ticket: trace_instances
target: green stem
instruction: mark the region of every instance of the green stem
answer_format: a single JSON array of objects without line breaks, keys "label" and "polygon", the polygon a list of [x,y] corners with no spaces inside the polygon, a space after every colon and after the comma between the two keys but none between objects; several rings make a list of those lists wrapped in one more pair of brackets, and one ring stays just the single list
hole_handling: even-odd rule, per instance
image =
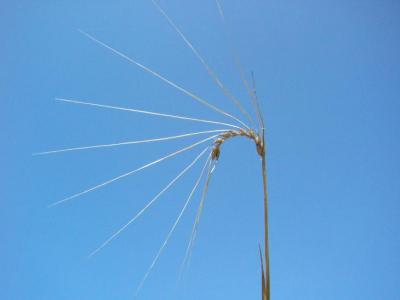
[{"label": "green stem", "polygon": [[264,204],[264,220],[265,242],[265,284],[264,282],[265,289],[265,293],[263,293],[263,300],[270,300],[270,280],[269,247],[268,224],[268,200],[267,183],[267,179],[266,156],[266,149],[264,135],[263,137],[263,146],[264,150],[261,156],[262,158],[262,168],[263,182]]}]

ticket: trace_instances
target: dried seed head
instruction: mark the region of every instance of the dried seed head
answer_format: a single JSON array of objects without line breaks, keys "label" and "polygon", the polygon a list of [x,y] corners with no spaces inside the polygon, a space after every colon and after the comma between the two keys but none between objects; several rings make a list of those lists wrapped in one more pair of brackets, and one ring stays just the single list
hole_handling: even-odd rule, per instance
[{"label": "dried seed head", "polygon": [[218,160],[219,158],[220,152],[220,148],[218,147],[214,147],[212,151],[211,156],[212,160]]},{"label": "dried seed head", "polygon": [[254,140],[256,144],[256,148],[259,155],[262,156],[263,156],[265,151],[264,146],[263,139],[258,135],[257,134]]},{"label": "dried seed head", "polygon": [[251,129],[248,131],[241,129],[239,130],[231,130],[221,133],[215,141],[214,141],[212,150],[211,154],[212,160],[218,160],[220,155],[221,149],[221,145],[227,140],[234,137],[239,136],[244,136],[254,141],[255,142],[257,151],[260,156],[264,156],[264,148],[263,139]]},{"label": "dried seed head", "polygon": [[225,132],[221,134],[219,138],[217,138],[214,142],[214,146],[212,150],[211,155],[212,160],[218,160],[220,153],[220,148],[222,144],[225,140],[225,138],[224,136],[228,133],[226,132]]}]

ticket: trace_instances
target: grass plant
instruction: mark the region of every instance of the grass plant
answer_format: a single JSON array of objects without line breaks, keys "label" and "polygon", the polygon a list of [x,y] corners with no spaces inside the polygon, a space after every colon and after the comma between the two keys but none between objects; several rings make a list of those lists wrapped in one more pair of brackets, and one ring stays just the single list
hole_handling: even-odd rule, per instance
[{"label": "grass plant", "polygon": [[[264,247],[260,246],[261,274],[261,288],[262,300],[270,300],[270,283],[268,223],[268,203],[266,153],[265,130],[263,117],[256,92],[255,81],[252,74],[251,86],[246,78],[245,73],[236,52],[232,49],[233,59],[254,109],[255,119],[246,110],[240,100],[234,96],[189,40],[166,12],[155,0],[151,0],[156,8],[164,17],[203,66],[211,78],[224,94],[238,109],[246,121],[218,107],[191,91],[172,81],[160,73],[147,67],[121,51],[116,49],[92,35],[81,30],[82,34],[97,44],[107,49],[116,55],[146,72],[208,108],[218,113],[223,117],[231,121],[208,120],[190,116],[185,116],[142,110],[114,105],[107,105],[79,99],[56,98],[57,101],[68,104],[83,105],[99,109],[109,109],[149,115],[165,118],[171,118],[189,122],[197,122],[206,123],[223,127],[209,130],[164,137],[156,137],[143,140],[125,141],[105,144],[89,145],[59,149],[36,153],[35,155],[44,155],[57,154],[75,151],[85,151],[113,147],[119,147],[143,143],[151,143],[162,142],[202,135],[208,136],[196,142],[174,151],[139,167],[102,182],[50,204],[51,207],[65,203],[132,175],[177,155],[190,150],[202,144],[208,144],[195,158],[162,189],[137,213],[92,252],[89,256],[93,256],[106,246],[117,237],[130,225],[134,222],[199,161],[205,156],[203,167],[184,204],[149,267],[138,286],[136,293],[140,291],[170,239],[199,186],[203,183],[203,190],[182,265],[181,270],[185,268],[190,258],[197,233],[208,189],[215,166],[222,153],[222,147],[228,140],[238,137],[243,137],[253,142],[261,162],[263,190],[264,218]],[[222,21],[225,23],[225,16],[220,2],[216,0],[216,5]]]}]

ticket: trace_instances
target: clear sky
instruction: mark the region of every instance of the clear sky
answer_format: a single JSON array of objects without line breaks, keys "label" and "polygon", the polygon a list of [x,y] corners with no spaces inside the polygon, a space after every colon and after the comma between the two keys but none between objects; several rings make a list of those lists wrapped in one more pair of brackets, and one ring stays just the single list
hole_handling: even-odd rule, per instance
[{"label": "clear sky", "polygon": [[[87,1],[1,1],[0,8],[0,124],[1,128],[0,299],[64,299],[131,299],[191,190],[204,162],[204,157],[144,214],[115,240],[90,259],[89,254],[125,223],[199,154],[204,145],[55,207],[48,205],[150,162],[199,140],[207,135],[164,142],[36,156],[31,153],[55,149],[166,136],[226,127],[57,102],[55,96],[227,122],[233,121],[212,111],[85,37],[76,29],[82,29],[234,115],[241,116],[240,112],[221,92],[189,49],[149,0]],[[400,3],[396,1],[338,1],[235,0],[222,1],[230,34],[248,75],[254,70],[259,95],[266,122],[270,203],[270,231],[272,299],[352,299],[400,299],[400,160],[399,118],[400,106]],[[177,281],[200,195],[196,194],[157,264],[140,291],[139,299],[260,299],[260,272],[258,246],[263,236],[262,186],[260,164],[253,144],[244,138],[225,143],[210,187],[189,268],[178,285]],[[160,3],[225,83],[251,112],[251,106],[230,55],[229,44],[214,1],[171,1]]]}]

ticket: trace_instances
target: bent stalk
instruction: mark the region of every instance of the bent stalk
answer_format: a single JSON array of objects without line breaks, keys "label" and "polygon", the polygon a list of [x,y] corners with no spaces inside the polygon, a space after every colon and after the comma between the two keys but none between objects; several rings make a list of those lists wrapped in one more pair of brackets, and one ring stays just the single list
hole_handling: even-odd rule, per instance
[{"label": "bent stalk", "polygon": [[[270,277],[269,254],[268,220],[268,204],[267,181],[266,153],[265,136],[264,127],[260,133],[253,132],[253,130],[247,131],[243,129],[239,130],[230,130],[218,135],[218,138],[214,141],[214,145],[211,154],[212,160],[218,160],[220,155],[222,145],[228,140],[235,137],[242,136],[249,138],[255,142],[257,153],[261,157],[262,167],[263,188],[264,202],[264,237],[265,241],[264,252],[264,257],[262,256],[262,252],[260,248],[262,276],[262,300],[270,300]],[[263,265],[265,260],[265,266]]]}]

